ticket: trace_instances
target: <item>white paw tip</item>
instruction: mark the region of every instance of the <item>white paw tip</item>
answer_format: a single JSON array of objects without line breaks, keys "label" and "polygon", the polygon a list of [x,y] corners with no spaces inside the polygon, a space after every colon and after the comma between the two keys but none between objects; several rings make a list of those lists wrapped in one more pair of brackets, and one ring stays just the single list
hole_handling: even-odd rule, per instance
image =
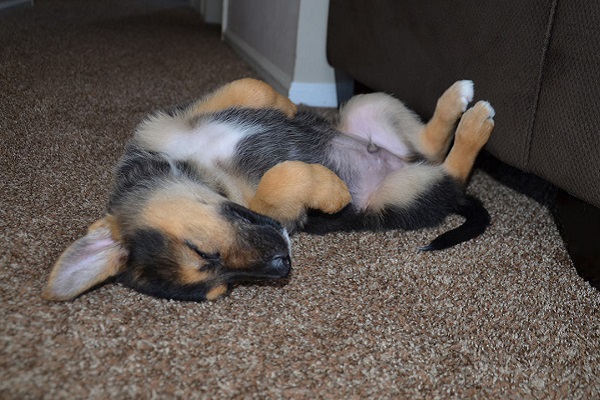
[{"label": "white paw tip", "polygon": [[485,107],[487,108],[489,115],[488,119],[493,119],[495,115],[495,111],[494,109],[488,101],[481,101],[480,103]]},{"label": "white paw tip", "polygon": [[457,81],[459,92],[461,97],[465,99],[468,103],[472,101],[474,97],[474,85],[473,81],[469,80],[463,80],[458,82]]}]

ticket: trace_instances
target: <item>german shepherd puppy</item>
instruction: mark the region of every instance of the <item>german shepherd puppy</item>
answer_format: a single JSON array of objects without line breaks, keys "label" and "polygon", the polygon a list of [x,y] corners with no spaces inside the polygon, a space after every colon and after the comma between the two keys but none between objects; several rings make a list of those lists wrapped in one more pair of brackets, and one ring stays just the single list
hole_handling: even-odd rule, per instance
[{"label": "german shepherd puppy", "polygon": [[87,234],[69,246],[59,258],[50,274],[43,298],[51,300],[69,300],[111,278],[143,293],[159,297],[193,301],[212,300],[225,294],[234,282],[288,277],[291,266],[289,233],[299,230],[318,233],[340,230],[414,229],[436,225],[452,212],[466,217],[462,225],[440,236],[422,250],[443,249],[481,234],[489,223],[489,215],[478,200],[465,194],[464,187],[477,155],[492,133],[494,110],[483,100],[466,110],[473,97],[473,83],[459,80],[439,98],[433,118],[425,125],[397,99],[382,93],[355,96],[340,109],[337,124],[297,107],[266,84],[252,79],[243,79],[227,85],[188,106],[154,114],[139,124],[117,167],[114,188],[108,202],[106,215],[91,225]]}]

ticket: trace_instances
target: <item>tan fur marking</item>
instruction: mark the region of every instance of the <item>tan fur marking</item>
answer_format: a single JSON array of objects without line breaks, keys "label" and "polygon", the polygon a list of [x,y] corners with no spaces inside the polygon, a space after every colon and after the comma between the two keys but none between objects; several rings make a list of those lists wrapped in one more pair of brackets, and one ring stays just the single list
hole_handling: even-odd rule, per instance
[{"label": "tan fur marking", "polygon": [[142,224],[161,230],[165,233],[180,240],[193,240],[202,250],[208,252],[217,251],[231,246],[234,239],[234,234],[228,223],[219,214],[214,204],[203,204],[194,198],[169,196],[163,193],[150,200],[142,215]]},{"label": "tan fur marking", "polygon": [[[430,121],[426,124],[421,133],[418,145],[419,151],[431,161],[437,163],[442,162],[450,144],[455,124],[465,110],[469,99],[465,98],[465,92],[469,92],[472,97],[472,83],[468,81],[460,81],[455,83],[449,88],[444,93],[438,100],[434,114]],[[464,86],[471,85],[470,89]]]},{"label": "tan fur marking", "polygon": [[106,217],[105,217],[96,221],[89,226],[87,232],[89,233],[99,229],[109,227],[110,224],[108,222]]},{"label": "tan fur marking", "polygon": [[[120,228],[116,217],[110,214],[107,214],[103,219],[105,222],[106,226],[110,229],[112,238],[117,242],[121,242],[122,238],[122,236]],[[97,223],[101,221],[101,220],[97,221],[95,222]]]},{"label": "tan fur marking", "polygon": [[448,148],[452,135],[447,133],[452,132],[447,123],[446,123],[434,117],[425,127],[420,139],[420,152],[429,160],[433,162],[438,163],[443,160],[443,156]]},{"label": "tan fur marking", "polygon": [[425,190],[432,184],[442,178],[443,172],[439,166],[421,165],[410,165],[400,170],[387,176],[377,190],[370,197],[368,203],[367,208],[373,210],[379,210],[388,205],[393,205],[401,207],[408,206],[421,193]]},{"label": "tan fur marking", "polygon": [[206,295],[207,300],[212,301],[217,299],[227,293],[227,285],[223,284],[215,287],[210,290]]},{"label": "tan fur marking", "polygon": [[[190,256],[189,252],[183,241],[190,241],[205,253],[214,253],[219,252],[224,263],[230,268],[244,267],[259,257],[253,248],[240,248],[236,240],[236,233],[234,227],[220,215],[218,208],[221,203],[218,199],[207,204],[180,191],[181,195],[176,197],[166,192],[158,193],[143,210],[141,217],[141,226],[148,226],[161,231],[166,235],[176,239],[179,243],[180,252],[178,256],[179,261],[181,278],[185,281],[194,282],[202,281],[206,277],[190,271],[184,271],[187,265],[192,269],[200,262],[197,255]],[[169,192],[175,191],[174,188],[170,188]]]},{"label": "tan fur marking", "polygon": [[294,117],[297,111],[297,107],[289,99],[275,91],[271,86],[264,82],[255,79],[245,78],[233,82],[224,86],[192,106],[191,113],[194,115],[214,112],[232,107],[254,108],[258,109],[262,108],[277,109],[285,113],[290,118]]},{"label": "tan fur marking", "polygon": [[455,142],[443,165],[447,172],[452,176],[462,182],[466,182],[479,152],[487,142],[494,127],[494,120],[492,119],[494,111],[488,103],[484,101],[480,101],[464,113],[457,128]]},{"label": "tan fur marking", "polygon": [[196,253],[184,244],[179,244],[179,253],[177,257],[179,266],[178,270],[180,283],[187,284],[195,284],[207,281],[208,280],[213,277],[213,274],[208,272],[199,270],[205,263]]},{"label": "tan fur marking", "polygon": [[212,275],[206,272],[198,271],[197,267],[193,265],[182,265],[179,269],[180,281],[185,284],[195,284],[206,281],[212,277]]},{"label": "tan fur marking", "polygon": [[320,164],[308,164],[297,161],[288,161],[277,165],[266,172],[259,184],[254,198],[250,201],[249,208],[254,211],[271,217],[282,222],[294,220],[298,218],[304,210],[308,208],[317,209],[327,213],[334,213],[340,210],[352,200],[346,184],[334,173]]}]

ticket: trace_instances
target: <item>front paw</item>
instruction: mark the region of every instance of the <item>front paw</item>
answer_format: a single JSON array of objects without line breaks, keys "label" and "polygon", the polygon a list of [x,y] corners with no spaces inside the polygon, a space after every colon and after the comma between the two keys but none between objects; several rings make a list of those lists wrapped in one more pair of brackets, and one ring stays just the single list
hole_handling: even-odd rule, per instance
[{"label": "front paw", "polygon": [[338,212],[351,202],[352,198],[347,185],[334,172],[323,166],[318,164],[311,165],[314,179],[311,191],[312,195],[309,203],[309,207],[331,214]]}]

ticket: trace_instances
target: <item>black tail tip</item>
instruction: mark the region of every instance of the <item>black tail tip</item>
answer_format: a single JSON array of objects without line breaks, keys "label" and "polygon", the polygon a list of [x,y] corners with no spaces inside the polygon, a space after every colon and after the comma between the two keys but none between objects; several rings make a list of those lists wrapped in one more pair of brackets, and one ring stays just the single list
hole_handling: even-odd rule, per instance
[{"label": "black tail tip", "polygon": [[426,252],[438,250],[442,250],[472,239],[482,234],[491,223],[490,215],[484,207],[480,200],[474,197],[467,195],[459,205],[457,210],[457,214],[464,216],[465,220],[460,226],[450,230],[440,235],[429,244],[419,248],[419,251]]},{"label": "black tail tip", "polygon": [[430,244],[420,247],[417,249],[421,252],[427,252],[435,250],[437,250],[431,243]]}]

